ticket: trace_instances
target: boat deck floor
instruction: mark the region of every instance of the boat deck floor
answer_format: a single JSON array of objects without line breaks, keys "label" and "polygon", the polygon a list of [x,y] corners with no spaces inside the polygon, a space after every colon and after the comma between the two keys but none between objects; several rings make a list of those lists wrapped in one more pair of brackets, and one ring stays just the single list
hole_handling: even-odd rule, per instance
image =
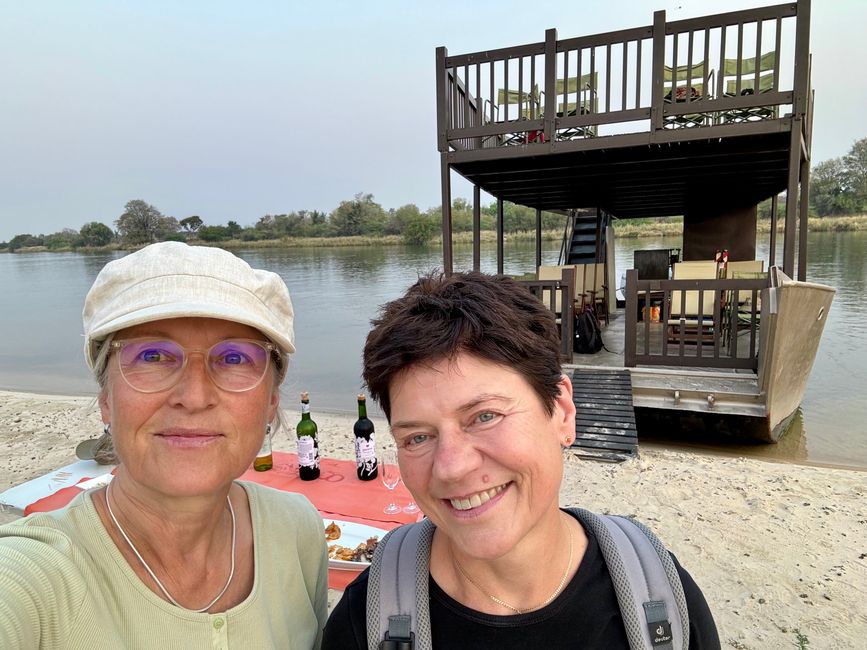
[{"label": "boat deck floor", "polygon": [[[611,317],[609,324],[601,329],[605,347],[596,354],[575,354],[572,364],[564,364],[564,370],[571,372],[577,369],[607,368],[628,370],[631,374],[633,403],[636,408],[657,408],[717,413],[755,417],[765,417],[767,413],[764,394],[759,390],[757,374],[749,370],[737,369],[715,369],[668,366],[645,366],[630,368],[624,367],[625,323],[626,319],[621,309]],[[641,325],[638,329],[638,345],[642,346],[644,329]]]}]

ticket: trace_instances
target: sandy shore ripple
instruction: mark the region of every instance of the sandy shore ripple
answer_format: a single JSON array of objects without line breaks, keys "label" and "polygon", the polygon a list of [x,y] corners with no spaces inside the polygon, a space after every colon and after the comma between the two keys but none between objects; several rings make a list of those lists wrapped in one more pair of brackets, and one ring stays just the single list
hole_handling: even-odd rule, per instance
[{"label": "sandy shore ripple", "polygon": [[[717,620],[723,647],[747,650],[797,648],[799,635],[808,640],[808,648],[867,648],[867,473],[851,470],[800,466],[642,447],[640,458],[615,465],[583,461],[568,454],[561,497],[562,505],[577,505],[601,512],[633,515],[652,527],[702,586]],[[0,391],[0,491],[75,461],[75,444],[101,433],[101,423],[93,398],[38,395]],[[341,458],[352,458],[352,415],[315,412],[325,455]],[[294,439],[284,431],[275,437],[275,449],[294,452]],[[383,442],[388,439],[386,422],[374,419]],[[287,421],[294,424],[300,416],[296,410],[286,410]],[[15,519],[14,514],[0,512],[0,522]],[[331,591],[330,600],[334,603],[340,592]]]}]

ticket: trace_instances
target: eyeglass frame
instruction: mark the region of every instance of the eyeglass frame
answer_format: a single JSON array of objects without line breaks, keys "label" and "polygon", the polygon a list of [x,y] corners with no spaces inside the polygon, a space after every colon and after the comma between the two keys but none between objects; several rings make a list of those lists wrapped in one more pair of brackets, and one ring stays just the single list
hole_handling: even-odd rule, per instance
[{"label": "eyeglass frame", "polygon": [[[206,349],[188,349],[170,337],[149,337],[145,336],[126,339],[114,339],[109,344],[111,351],[120,350],[127,344],[132,342],[157,341],[168,341],[178,346],[184,353],[183,363],[176,373],[177,377],[172,383],[162,388],[151,390],[144,390],[132,384],[124,372],[120,359],[120,355],[116,355],[118,369],[126,384],[135,391],[145,394],[154,394],[172,389],[180,382],[188,363],[191,354],[201,353],[204,358],[204,365],[206,373],[213,384],[221,390],[234,393],[242,393],[252,390],[261,384],[267,374],[273,357],[275,369],[278,373],[282,373],[284,359],[279,347],[270,341],[264,340],[244,338],[229,338],[218,341]],[[225,388],[218,383],[212,374],[207,358],[213,349],[226,341],[235,341],[252,343],[262,348],[266,353],[266,363],[262,375],[254,384],[247,388],[239,389]]]}]

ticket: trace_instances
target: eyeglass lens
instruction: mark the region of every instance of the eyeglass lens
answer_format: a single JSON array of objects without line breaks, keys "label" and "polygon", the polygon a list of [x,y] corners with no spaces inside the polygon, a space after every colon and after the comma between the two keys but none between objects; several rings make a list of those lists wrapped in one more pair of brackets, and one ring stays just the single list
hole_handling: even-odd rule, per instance
[{"label": "eyeglass lens", "polygon": [[[133,388],[146,392],[153,392],[169,388],[178,381],[185,366],[188,353],[181,345],[171,340],[134,339],[123,342],[118,354],[119,363],[122,375]],[[251,389],[261,381],[268,367],[269,352],[262,344],[244,340],[224,340],[207,349],[206,362],[207,372],[218,387],[231,391],[242,391]]]}]

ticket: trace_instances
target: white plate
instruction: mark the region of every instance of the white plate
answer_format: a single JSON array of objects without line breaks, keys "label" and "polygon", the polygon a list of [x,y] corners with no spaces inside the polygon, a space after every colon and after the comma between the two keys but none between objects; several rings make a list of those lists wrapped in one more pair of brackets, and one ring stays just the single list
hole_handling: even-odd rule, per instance
[{"label": "white plate", "polygon": [[[370,526],[353,522],[349,522],[336,519],[323,518],[323,528],[327,527],[332,521],[341,529],[341,536],[335,540],[326,540],[326,544],[330,546],[335,544],[353,549],[370,538],[375,536],[382,540],[388,531]],[[357,562],[333,559],[329,559],[329,568],[358,571],[370,565],[368,561]]]}]

